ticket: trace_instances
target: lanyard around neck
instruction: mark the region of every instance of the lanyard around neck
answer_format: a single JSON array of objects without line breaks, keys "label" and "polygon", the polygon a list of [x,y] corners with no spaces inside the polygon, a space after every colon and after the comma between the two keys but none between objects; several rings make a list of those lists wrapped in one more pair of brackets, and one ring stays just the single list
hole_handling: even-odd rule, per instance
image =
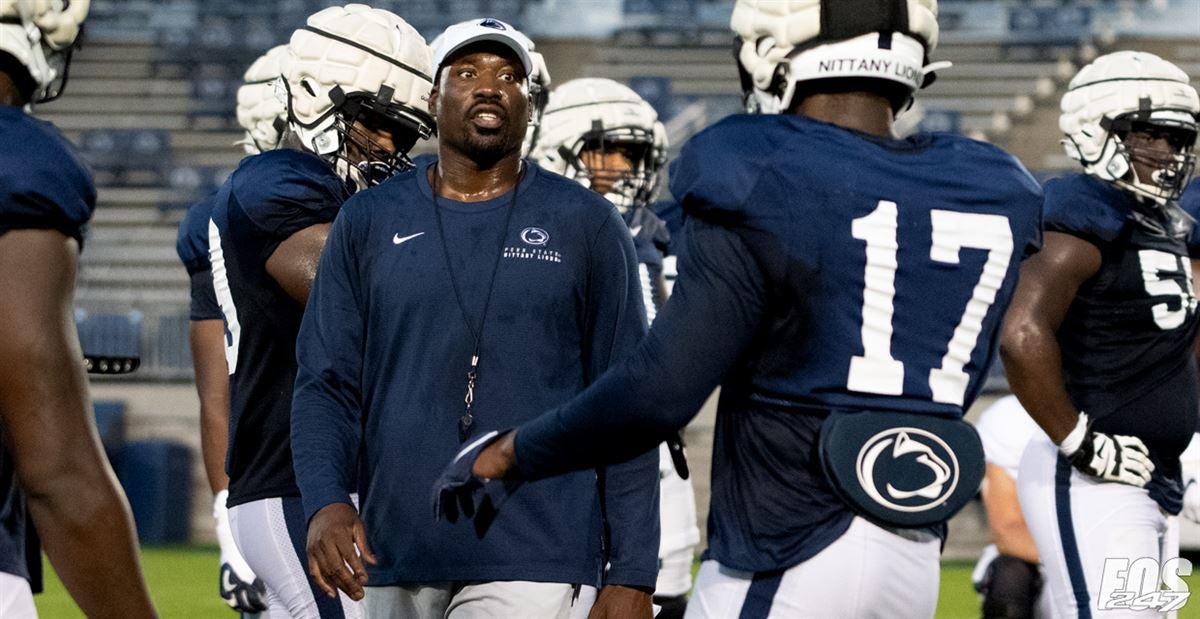
[{"label": "lanyard around neck", "polygon": [[501,261],[512,215],[515,210],[517,195],[522,177],[520,172],[512,190],[512,196],[507,211],[498,249],[497,250],[478,328],[473,325],[467,312],[460,286],[457,281],[450,257],[440,209],[437,203],[439,195],[440,177],[435,167],[433,171],[431,185],[434,213],[446,267],[457,304],[464,323],[473,341],[473,350],[467,375],[466,393],[464,398],[465,410],[458,423],[458,434],[460,442],[464,442],[470,434],[474,421],[473,409],[475,388],[478,376],[477,372],[480,359],[481,340],[486,322],[499,265]]}]

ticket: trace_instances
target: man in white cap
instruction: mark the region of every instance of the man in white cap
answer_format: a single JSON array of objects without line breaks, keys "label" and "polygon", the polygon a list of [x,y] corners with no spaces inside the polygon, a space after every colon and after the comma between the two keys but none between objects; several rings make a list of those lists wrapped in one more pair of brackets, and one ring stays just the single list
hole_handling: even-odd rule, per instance
[{"label": "man in white cap", "polygon": [[[637,345],[646,330],[635,253],[627,227],[608,201],[576,183],[520,159],[530,114],[529,77],[535,68],[526,36],[497,19],[481,19],[448,27],[433,50],[434,86],[428,103],[440,133],[438,157],[418,160],[415,169],[349,199],[333,226],[309,300],[297,345],[298,370],[292,414],[292,446],[309,529],[308,550],[313,577],[331,596],[337,588],[364,602],[368,617],[573,617],[650,617],[659,532],[657,454],[652,448],[623,462],[498,492],[470,526],[434,520],[425,499],[445,460],[486,433],[520,424],[547,406],[567,401]],[[361,496],[361,520],[349,497],[355,479]],[[598,585],[605,585],[593,608],[591,600]]]}]

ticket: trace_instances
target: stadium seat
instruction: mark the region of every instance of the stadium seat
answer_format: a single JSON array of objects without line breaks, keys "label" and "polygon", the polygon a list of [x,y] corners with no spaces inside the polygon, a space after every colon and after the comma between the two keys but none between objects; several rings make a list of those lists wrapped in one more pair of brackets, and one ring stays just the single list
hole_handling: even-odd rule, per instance
[{"label": "stadium seat", "polygon": [[143,544],[157,544],[184,543],[188,541],[192,498],[191,486],[192,458],[191,450],[183,444],[166,441],[139,441],[128,444],[118,452],[114,464],[118,478],[126,493],[137,528],[139,541]]},{"label": "stadium seat", "polygon": [[169,135],[165,130],[145,129],[97,129],[85,131],[81,134],[79,147],[84,157],[93,168],[98,185],[115,185],[138,186],[161,184],[166,180],[171,164]]},{"label": "stadium seat", "polygon": [[125,405],[124,401],[98,400],[94,404],[94,413],[97,429],[105,451],[111,461],[125,444]]},{"label": "stadium seat", "polygon": [[90,313],[81,308],[75,308],[75,316],[81,347],[85,355],[120,357],[140,357],[143,314],[139,311],[132,311],[121,314]]}]

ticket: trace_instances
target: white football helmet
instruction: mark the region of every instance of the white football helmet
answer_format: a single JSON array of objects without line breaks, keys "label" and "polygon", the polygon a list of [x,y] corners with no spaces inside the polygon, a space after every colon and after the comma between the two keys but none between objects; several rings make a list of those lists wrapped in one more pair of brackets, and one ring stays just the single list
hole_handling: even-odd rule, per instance
[{"label": "white football helmet", "polygon": [[[622,213],[649,204],[657,187],[659,174],[666,161],[667,144],[666,131],[654,108],[628,87],[609,79],[584,78],[570,81],[559,86],[550,94],[536,142],[526,145],[528,156],[547,169],[576,180],[590,188],[599,175],[618,179],[605,195]],[[624,152],[632,166],[630,170],[608,171],[588,166],[581,154],[590,149],[603,153],[614,149]]]},{"label": "white football helmet", "polygon": [[[421,35],[401,18],[388,11],[358,4],[326,8],[308,18],[306,26],[293,32],[288,48],[289,57],[284,66],[283,97],[287,104],[289,125],[305,148],[331,161],[353,191],[371,186],[412,165],[406,154],[419,138],[428,139],[434,131],[434,121],[428,111],[428,99],[432,85],[430,51]],[[360,131],[352,131],[356,119],[390,127],[397,150],[393,153],[383,149]],[[351,161],[349,150],[365,154],[366,161]]]},{"label": "white football helmet", "polygon": [[948,67],[949,63],[928,64],[928,55],[936,48],[938,36],[937,0],[887,0],[889,10],[865,17],[858,13],[861,4],[834,0],[737,0],[731,19],[731,27],[738,36],[735,49],[747,110],[752,113],[781,113],[790,108],[800,83],[827,79],[874,79],[893,85],[889,90],[895,112],[907,107],[914,92],[932,83],[935,70]]},{"label": "white football helmet", "polygon": [[[1066,136],[1062,142],[1069,157],[1082,163],[1086,172],[1134,194],[1162,204],[1178,199],[1189,180],[1195,164],[1194,148],[1200,117],[1200,99],[1183,71],[1169,62],[1146,52],[1120,51],[1102,56],[1080,70],[1070,83],[1061,103],[1060,128]],[[1167,135],[1171,150],[1159,150],[1126,144],[1129,133],[1147,131]],[[1156,168],[1151,178],[1140,178],[1132,164],[1136,160]]]},{"label": "white football helmet", "polygon": [[254,61],[244,74],[244,84],[237,90],[237,120],[246,132],[244,138],[239,142],[249,155],[276,148],[287,123],[287,111],[283,101],[277,96],[276,90],[289,54],[287,45],[280,45],[271,49]]},{"label": "white football helmet", "polygon": [[[90,0],[0,0],[0,52],[13,56],[28,72],[31,83],[23,88],[30,101],[36,103],[51,101],[61,95],[67,79],[69,62],[90,6]],[[19,82],[23,76],[16,76]]]}]

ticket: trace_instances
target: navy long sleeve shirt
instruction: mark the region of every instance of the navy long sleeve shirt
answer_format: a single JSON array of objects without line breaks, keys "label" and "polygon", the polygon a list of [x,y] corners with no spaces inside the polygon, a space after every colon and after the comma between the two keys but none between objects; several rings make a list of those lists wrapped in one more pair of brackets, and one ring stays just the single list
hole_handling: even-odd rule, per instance
[{"label": "navy long sleeve shirt", "polygon": [[[298,370],[293,408],[292,439],[297,478],[308,517],[332,502],[347,502],[353,478],[359,478],[361,514],[379,564],[368,568],[372,585],[439,581],[514,580],[599,584],[603,566],[602,509],[612,533],[607,583],[653,587],[656,579],[658,535],[658,453],[650,448],[623,463],[523,485],[502,507],[497,518],[481,539],[471,525],[434,521],[428,505],[428,489],[459,446],[458,427],[474,343],[466,320],[478,331],[498,250],[502,251],[483,328],[471,436],[519,424],[577,394],[635,346],[646,331],[635,254],[625,223],[602,197],[531,164],[515,192],[485,202],[463,203],[439,199],[448,257],[467,315],[464,320],[448,270],[424,159],[415,169],[350,199],[333,225],[312,290],[297,345]],[[605,477],[603,497],[598,493],[597,472]],[[508,208],[515,209],[505,231]]]}]

